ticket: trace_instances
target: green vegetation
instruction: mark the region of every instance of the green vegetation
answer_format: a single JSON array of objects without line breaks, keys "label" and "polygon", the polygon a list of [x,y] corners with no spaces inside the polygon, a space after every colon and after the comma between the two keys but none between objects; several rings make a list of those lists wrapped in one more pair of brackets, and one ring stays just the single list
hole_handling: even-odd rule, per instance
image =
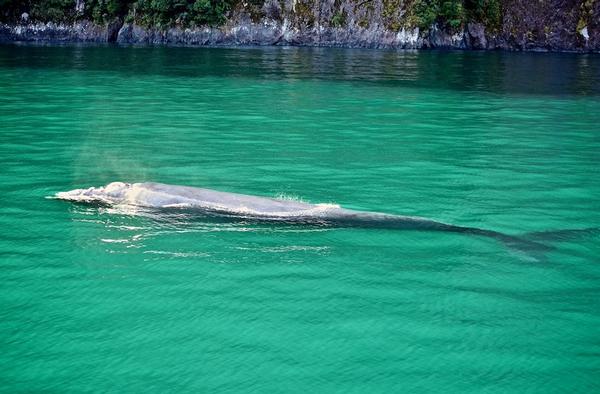
[{"label": "green vegetation", "polygon": [[313,27],[315,24],[315,16],[312,11],[313,4],[311,3],[314,1],[320,1],[318,0],[298,0],[295,5],[295,12],[298,19],[300,23],[305,25],[308,27]]},{"label": "green vegetation", "polygon": [[[100,24],[109,23],[116,18],[146,26],[166,27],[175,25],[182,26],[215,26],[224,24],[231,10],[241,7],[257,22],[264,15],[263,0],[86,0],[84,10],[78,13],[75,9],[76,0],[0,0],[0,21],[18,21],[22,12],[27,12],[32,21],[70,22],[76,19],[88,19]],[[386,27],[398,31],[402,25],[417,26],[425,30],[435,23],[450,29],[460,29],[468,21],[476,21],[484,24],[490,29],[496,29],[501,26],[502,20],[501,0],[383,0],[382,16]],[[309,27],[314,26],[316,22],[313,14],[314,0],[298,0],[295,4],[295,12],[299,22]],[[369,15],[373,10],[372,0],[356,0],[356,7],[367,10],[357,23],[362,27],[367,27],[370,22]],[[341,0],[335,0],[335,9],[339,10],[334,14],[330,22],[331,26],[342,27],[346,25],[348,15],[340,10]],[[581,25],[587,24],[594,0],[585,0],[581,7]],[[282,7],[273,0],[268,4],[279,13]]]},{"label": "green vegetation", "polygon": [[464,9],[462,0],[416,0],[413,4],[411,21],[413,25],[416,25],[423,29],[428,29],[433,23],[441,23],[449,25],[451,27],[456,28],[460,26],[464,19]]},{"label": "green vegetation", "polygon": [[580,31],[589,24],[592,18],[592,13],[593,7],[595,0],[586,0],[581,3],[580,8],[580,15],[576,29]]},{"label": "green vegetation", "polygon": [[[89,0],[85,2],[84,16],[92,20],[97,23],[105,23],[110,21],[117,17],[122,17],[127,13],[131,3],[129,2],[117,0]],[[71,7],[73,7],[73,1],[71,1]]]},{"label": "green vegetation", "polygon": [[233,1],[197,0],[138,0],[131,5],[130,9],[129,18],[142,25],[164,27],[174,25],[219,25],[225,22],[225,14],[231,9]]},{"label": "green vegetation", "polygon": [[343,27],[346,25],[346,17],[347,17],[345,12],[338,12],[336,13],[335,13],[331,20],[331,26],[336,27],[338,28]]},{"label": "green vegetation", "polygon": [[403,8],[403,4],[402,0],[382,0],[382,7],[383,5],[382,14],[383,20],[385,27],[393,31],[398,31],[401,29],[402,25],[399,14]]},{"label": "green vegetation", "polygon": [[0,0],[0,21],[11,21],[18,20],[22,13],[28,13],[31,19],[43,21],[48,21],[61,22],[73,19],[75,16],[75,2],[72,0],[31,0],[27,1],[15,0]]},{"label": "green vegetation", "polygon": [[[7,21],[17,21],[23,12],[28,12],[31,20],[45,22],[49,21],[58,22],[68,22],[80,18],[85,18],[101,24],[109,22],[117,18],[122,18],[142,25],[163,27],[177,24],[185,26],[202,25],[219,25],[225,22],[227,13],[240,0],[89,0],[85,2],[85,8],[82,15],[76,15],[74,0],[31,0],[27,1],[11,0],[0,0],[0,7],[3,11],[0,16],[0,20]],[[255,0],[248,3],[258,3]]]},{"label": "green vegetation", "polygon": [[437,23],[454,29],[458,29],[468,21],[473,21],[482,23],[493,30],[501,26],[502,16],[500,0],[415,0],[410,8],[411,12],[408,19],[410,25],[417,26],[423,29],[428,29],[432,24]]},{"label": "green vegetation", "polygon": [[500,0],[465,0],[465,8],[467,11],[467,19],[470,20],[482,23],[489,28],[493,30],[496,30],[500,28],[502,23],[502,9]]}]

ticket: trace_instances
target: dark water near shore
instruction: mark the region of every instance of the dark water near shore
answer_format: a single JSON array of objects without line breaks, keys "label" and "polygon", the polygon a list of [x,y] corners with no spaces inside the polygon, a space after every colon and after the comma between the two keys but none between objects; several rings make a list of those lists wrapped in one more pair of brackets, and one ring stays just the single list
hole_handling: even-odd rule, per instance
[{"label": "dark water near shore", "polygon": [[209,222],[185,216],[148,217],[44,199],[55,192],[117,181],[154,181],[268,196],[282,195],[314,202],[333,202],[351,208],[420,216],[514,234],[600,227],[600,57],[591,55],[452,52],[403,52],[304,48],[220,49],[12,46],[0,46],[0,391],[71,391],[392,392],[598,392],[600,388],[600,239],[597,230],[545,240],[553,248],[538,259],[486,238],[456,234],[382,230],[259,225],[245,222]]}]

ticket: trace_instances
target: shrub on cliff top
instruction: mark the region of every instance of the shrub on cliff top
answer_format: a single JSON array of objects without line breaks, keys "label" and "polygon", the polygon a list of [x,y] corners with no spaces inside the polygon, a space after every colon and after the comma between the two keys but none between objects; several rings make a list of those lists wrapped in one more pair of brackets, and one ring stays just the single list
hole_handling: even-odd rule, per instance
[{"label": "shrub on cliff top", "polygon": [[[90,19],[99,24],[111,22],[116,17],[147,26],[166,27],[175,25],[186,26],[215,26],[224,24],[229,12],[234,9],[243,9],[251,14],[255,22],[268,14],[263,6],[264,0],[86,0],[84,14],[80,15],[75,12],[75,0],[0,0],[0,20],[11,22],[19,21],[21,13],[28,12],[32,20],[39,21],[69,22],[81,17]],[[386,26],[394,30],[399,30],[401,14],[396,10],[402,7],[408,11],[407,25],[416,26],[426,30],[435,24],[456,30],[462,27],[467,21],[475,21],[483,23],[489,28],[500,28],[502,21],[500,0],[383,0],[384,7],[383,14]],[[295,8],[295,15],[301,23],[310,27],[316,23],[311,3],[306,1],[297,1]],[[346,14],[339,10],[330,21],[332,26],[343,27],[346,23]],[[281,7],[277,0],[271,0],[271,8],[276,8],[280,13]],[[586,5],[595,0],[584,0]],[[368,25],[369,20],[365,19],[363,24]],[[589,6],[584,10],[589,14]]]},{"label": "shrub on cliff top", "polygon": [[408,21],[417,26],[423,29],[427,29],[435,23],[449,26],[456,29],[461,26],[464,21],[465,16],[463,2],[462,0],[416,0],[413,4],[412,14]]},{"label": "shrub on cliff top", "polygon": [[189,25],[207,25],[214,26],[223,24],[226,20],[226,14],[232,8],[233,0],[220,1],[214,0],[139,0],[133,4],[129,16],[137,23],[147,26],[152,26],[165,27],[177,24],[186,26]]},{"label": "shrub on cliff top", "polygon": [[11,22],[18,19],[20,15],[24,12],[29,12],[29,8],[24,2],[17,0],[0,0],[0,21],[5,22]]},{"label": "shrub on cliff top", "polygon": [[500,0],[415,0],[412,5],[412,11],[408,19],[409,24],[417,26],[423,29],[429,29],[433,24],[437,24],[454,29],[458,29],[469,21],[481,22],[489,28],[495,29],[500,27],[502,19]]},{"label": "shrub on cliff top", "polygon": [[34,4],[31,10],[31,17],[37,20],[50,21],[63,21],[71,19],[74,15],[74,2],[71,0],[42,0],[44,1],[39,1]]},{"label": "shrub on cliff top", "polygon": [[491,29],[498,29],[502,23],[502,13],[500,0],[465,0],[465,7],[467,11],[467,16],[469,20],[483,23],[486,26]]},{"label": "shrub on cliff top", "polygon": [[193,5],[191,11],[191,18],[193,22],[198,25],[207,25],[214,26],[223,24],[226,20],[225,15],[231,8],[231,1],[196,0]]},{"label": "shrub on cliff top", "polygon": [[118,17],[122,17],[126,15],[131,5],[132,1],[120,0],[86,0],[85,5],[84,16],[91,19],[96,23],[101,24],[109,22]]}]

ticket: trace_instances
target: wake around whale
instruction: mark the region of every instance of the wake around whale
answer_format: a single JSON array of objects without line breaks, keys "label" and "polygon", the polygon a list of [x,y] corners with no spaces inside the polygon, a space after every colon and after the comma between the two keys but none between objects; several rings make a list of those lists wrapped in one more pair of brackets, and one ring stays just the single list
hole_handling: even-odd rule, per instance
[{"label": "wake around whale", "polygon": [[256,196],[225,192],[208,189],[148,182],[142,183],[132,183],[114,182],[102,187],[93,187],[56,193],[55,198],[76,202],[114,206],[131,206],[154,209],[167,210],[183,209],[207,215],[272,222],[327,225],[338,227],[363,227],[389,229],[408,229],[430,231],[439,231],[470,234],[496,239],[513,248],[521,250],[541,250],[548,249],[546,245],[519,237],[481,228],[452,225],[421,217],[396,215],[384,213],[353,210],[343,208],[335,204],[312,204],[300,201]]}]

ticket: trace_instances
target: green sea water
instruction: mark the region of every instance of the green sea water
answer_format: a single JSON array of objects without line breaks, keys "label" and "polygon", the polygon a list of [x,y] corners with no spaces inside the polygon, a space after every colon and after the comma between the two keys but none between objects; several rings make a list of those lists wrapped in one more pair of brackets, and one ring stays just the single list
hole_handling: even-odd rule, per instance
[{"label": "green sea water", "polygon": [[[0,392],[123,392],[388,393],[393,392],[600,393],[600,241],[597,229],[600,225],[600,58],[596,55],[453,52],[407,52],[296,48],[197,49],[185,48],[0,46]],[[552,249],[534,257],[491,239],[451,233],[261,224],[240,221],[216,222],[184,215],[144,216],[105,207],[83,206],[46,198],[60,191],[111,183],[152,181],[211,188],[224,191],[340,204],[349,208],[419,216],[518,235],[552,230],[544,240]]]}]

